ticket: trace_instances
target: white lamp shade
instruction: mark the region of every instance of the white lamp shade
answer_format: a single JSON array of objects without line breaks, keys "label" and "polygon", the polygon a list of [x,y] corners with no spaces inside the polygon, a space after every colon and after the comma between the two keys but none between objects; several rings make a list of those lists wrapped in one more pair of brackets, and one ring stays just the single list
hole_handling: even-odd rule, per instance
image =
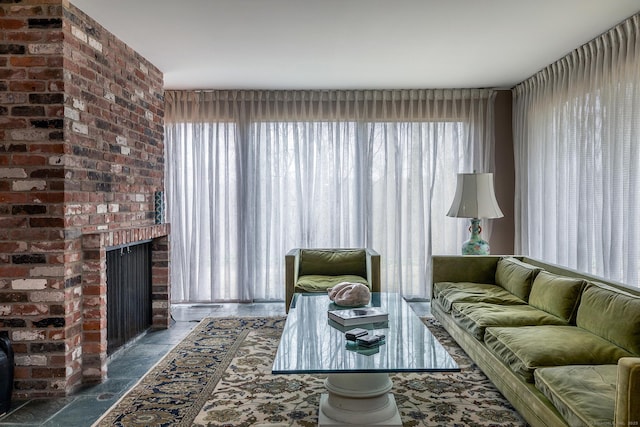
[{"label": "white lamp shade", "polygon": [[447,215],[451,217],[472,218],[499,218],[504,216],[499,207],[495,196],[492,173],[465,173],[457,175],[457,187],[455,197]]}]

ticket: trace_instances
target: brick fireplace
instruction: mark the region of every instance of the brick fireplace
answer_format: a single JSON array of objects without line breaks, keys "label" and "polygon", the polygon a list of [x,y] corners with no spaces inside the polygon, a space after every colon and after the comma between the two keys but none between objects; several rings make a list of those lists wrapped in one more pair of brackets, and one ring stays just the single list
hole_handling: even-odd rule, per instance
[{"label": "brick fireplace", "polygon": [[169,324],[169,224],[154,224],[154,192],[164,190],[164,105],[162,72],[66,0],[14,0],[0,3],[0,226],[0,334],[8,336],[13,343],[16,363],[14,398],[54,397],[70,394],[83,383],[103,381],[107,376],[106,307],[106,252],[110,247],[148,240],[152,242],[152,304],[154,328],[167,328]]}]

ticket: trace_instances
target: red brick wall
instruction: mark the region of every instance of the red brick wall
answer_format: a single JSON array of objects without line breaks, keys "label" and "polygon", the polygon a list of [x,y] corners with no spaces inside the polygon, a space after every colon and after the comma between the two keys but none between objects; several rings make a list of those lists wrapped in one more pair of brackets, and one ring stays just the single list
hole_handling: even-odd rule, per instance
[{"label": "red brick wall", "polygon": [[[0,333],[11,337],[16,355],[15,397],[57,396],[70,393],[86,379],[99,380],[105,377],[106,348],[105,281],[95,282],[93,250],[84,253],[88,235],[121,233],[125,230],[133,230],[160,240],[165,247],[168,227],[154,226],[154,192],[164,188],[162,74],[159,70],[75,7],[62,0],[14,0],[10,3],[0,2],[0,184]],[[162,269],[154,281],[169,283],[163,275],[169,265],[161,258]]]}]

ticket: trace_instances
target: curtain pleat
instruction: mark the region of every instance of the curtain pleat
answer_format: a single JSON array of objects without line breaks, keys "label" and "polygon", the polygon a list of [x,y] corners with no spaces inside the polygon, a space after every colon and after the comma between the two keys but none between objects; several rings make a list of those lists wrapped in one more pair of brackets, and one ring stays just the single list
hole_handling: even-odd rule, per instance
[{"label": "curtain pleat", "polygon": [[[445,217],[455,192],[457,172],[493,171],[493,90],[291,91],[249,91],[166,91],[166,170],[167,214],[172,226],[172,300],[177,301],[235,301],[280,300],[284,298],[284,255],[294,247],[371,247],[384,256],[382,281],[384,290],[398,292],[409,298],[429,298],[432,254],[456,254],[468,234],[466,221]],[[490,224],[485,224],[485,235],[490,236]]]},{"label": "curtain pleat", "polygon": [[640,15],[635,15],[594,40],[584,45],[514,88],[514,136],[516,164],[516,250],[522,253],[639,287],[640,271],[640,220],[640,79]]}]

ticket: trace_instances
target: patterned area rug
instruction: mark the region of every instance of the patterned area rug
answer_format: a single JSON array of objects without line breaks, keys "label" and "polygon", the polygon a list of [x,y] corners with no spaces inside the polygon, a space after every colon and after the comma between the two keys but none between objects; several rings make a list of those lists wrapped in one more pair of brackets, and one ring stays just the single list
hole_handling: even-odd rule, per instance
[{"label": "patterned area rug", "polygon": [[[203,320],[192,332],[97,422],[94,426],[190,426],[225,427],[264,426],[316,426],[320,394],[324,392],[323,377],[315,375],[271,375],[270,370],[284,323],[284,318],[209,318]],[[425,426],[526,426],[526,423],[434,318],[424,318],[424,322],[459,364],[461,373],[397,374],[392,376],[394,394],[404,427]]]}]

